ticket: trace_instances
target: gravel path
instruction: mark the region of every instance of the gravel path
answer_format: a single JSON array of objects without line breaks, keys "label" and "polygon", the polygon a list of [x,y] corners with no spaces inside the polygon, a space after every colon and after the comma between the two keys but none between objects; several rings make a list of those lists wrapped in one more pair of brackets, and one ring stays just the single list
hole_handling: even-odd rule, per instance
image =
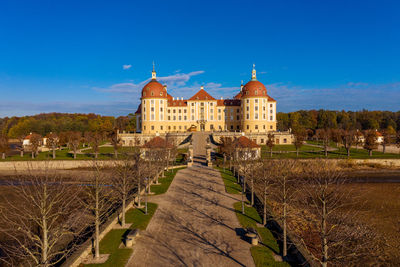
[{"label": "gravel path", "polygon": [[250,253],[250,245],[239,237],[240,227],[233,209],[233,205],[238,199],[226,193],[220,173],[204,165],[205,141],[206,136],[200,133],[194,133],[194,147],[195,163],[193,167],[179,171],[166,194],[151,197],[150,201],[158,203],[159,206],[146,231],[139,237],[127,266],[254,266],[253,260]]}]

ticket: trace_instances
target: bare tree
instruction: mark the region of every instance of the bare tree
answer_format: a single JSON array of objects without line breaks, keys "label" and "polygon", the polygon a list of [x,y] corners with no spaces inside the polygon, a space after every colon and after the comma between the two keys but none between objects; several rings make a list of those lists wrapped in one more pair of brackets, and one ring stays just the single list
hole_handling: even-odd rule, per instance
[{"label": "bare tree", "polygon": [[48,148],[52,150],[52,158],[55,159],[56,157],[56,152],[55,152],[59,144],[59,139],[57,135],[57,134],[51,132],[48,136],[47,138],[46,145]]},{"label": "bare tree", "polygon": [[113,177],[111,180],[114,190],[118,193],[118,198],[122,205],[121,220],[121,227],[125,227],[126,204],[129,194],[134,187],[136,182],[135,180],[136,176],[135,175],[134,164],[131,158],[127,154],[123,159],[117,162],[114,162],[113,171]]},{"label": "bare tree", "polygon": [[270,133],[268,133],[268,138],[266,142],[266,146],[269,148],[270,152],[270,156],[272,159],[272,157],[273,153],[272,155],[273,148],[275,144],[274,137],[274,135]]},{"label": "bare tree", "polygon": [[79,149],[80,145],[82,141],[82,137],[81,132],[74,132],[70,131],[72,132],[68,132],[68,146],[73,152],[73,156],[75,160],[76,158],[77,152]]},{"label": "bare tree", "polygon": [[329,143],[331,139],[332,135],[332,132],[328,129],[317,129],[316,131],[316,135],[319,140],[322,140],[324,149],[325,157],[329,156],[328,155],[328,151]]},{"label": "bare tree", "polygon": [[229,169],[233,168],[232,167],[232,162],[233,156],[235,152],[235,146],[232,138],[230,137],[222,137],[221,140],[220,151],[224,156],[224,169],[225,167],[225,160],[228,159],[229,163]]},{"label": "bare tree", "polygon": [[89,141],[90,139],[90,144],[92,148],[95,155],[95,159],[99,158],[98,157],[99,151],[99,147],[104,138],[103,139],[103,134],[102,134],[99,132],[93,132],[90,134]]},{"label": "bare tree", "polygon": [[384,154],[386,151],[386,146],[391,144],[392,142],[392,138],[393,132],[392,132],[388,129],[386,129],[382,131],[383,139],[382,145],[383,151]]},{"label": "bare tree", "polygon": [[23,157],[24,156],[24,152],[25,148],[23,142],[25,138],[25,135],[18,135],[17,139],[18,141],[18,149],[20,152],[20,157]]},{"label": "bare tree", "polygon": [[285,257],[287,256],[287,228],[289,212],[288,205],[292,201],[296,191],[295,185],[297,176],[296,172],[298,168],[298,161],[286,159],[288,160],[280,160],[275,162],[278,171],[274,173],[272,185],[271,189],[271,197],[277,204],[279,208],[279,214],[275,214],[277,221],[281,222],[283,232],[282,236],[283,246],[283,251],[282,256]]},{"label": "bare tree", "polygon": [[300,149],[303,145],[305,140],[306,134],[306,132],[304,128],[298,127],[298,128],[293,130],[294,140],[294,145],[296,149],[296,155],[298,158],[299,154],[299,151]]},{"label": "bare tree", "polygon": [[370,157],[371,155],[372,157],[372,152],[373,150],[378,148],[377,138],[376,131],[374,130],[369,130],[365,132],[364,150],[365,148],[368,152]]},{"label": "bare tree", "polygon": [[114,149],[114,156],[116,160],[118,157],[118,148],[122,145],[120,144],[121,140],[118,135],[118,131],[119,130],[115,129],[110,133],[109,138],[109,139]]},{"label": "bare tree", "polygon": [[54,171],[50,171],[47,167],[39,172],[33,172],[30,167],[27,174],[18,174],[9,184],[11,195],[2,197],[0,209],[0,221],[2,226],[0,232],[10,241],[2,244],[2,248],[6,253],[9,258],[9,263],[13,266],[23,262],[25,266],[52,266],[57,264],[66,257],[76,247],[71,243],[81,232],[85,225],[82,221],[81,210],[78,199],[80,190],[79,187],[66,184],[62,178]]},{"label": "bare tree", "polygon": [[112,194],[113,193],[111,187],[105,185],[111,183],[107,179],[106,174],[102,172],[101,168],[95,160],[92,165],[93,170],[89,181],[89,185],[86,187],[86,191],[85,198],[83,198],[82,202],[89,212],[89,215],[91,215],[93,224],[95,229],[94,238],[94,258],[98,259],[100,256],[100,247],[99,249],[100,241],[99,237],[100,233],[100,226],[109,214],[111,205],[113,204],[111,200],[115,199]]},{"label": "bare tree", "polygon": [[345,179],[343,174],[332,162],[325,160],[316,160],[305,165],[304,177],[300,192],[301,202],[308,215],[307,217],[311,224],[316,237],[320,241],[315,243],[302,241],[312,258],[325,267],[329,265],[347,266],[353,260],[361,256],[365,253],[370,252],[368,248],[372,239],[369,230],[357,221],[354,210],[344,208],[354,201],[349,191],[344,189]]},{"label": "bare tree", "polygon": [[263,200],[263,225],[265,226],[267,222],[267,199],[270,193],[269,191],[271,186],[273,183],[275,174],[278,171],[276,167],[276,161],[272,160],[264,160],[260,159],[257,165],[256,171],[257,175],[256,183],[257,182],[256,186],[262,194]]},{"label": "bare tree", "polygon": [[3,161],[6,157],[6,153],[7,153],[9,149],[9,145],[8,138],[6,135],[0,135],[0,152],[2,155],[2,157]]},{"label": "bare tree", "polygon": [[38,134],[34,133],[30,135],[30,146],[32,155],[32,159],[34,159],[38,154],[38,150],[39,148],[42,144],[42,137]]},{"label": "bare tree", "polygon": [[341,137],[340,139],[343,145],[347,152],[347,157],[350,157],[350,151],[353,144],[355,144],[356,140],[356,134],[354,131],[348,130],[342,130],[340,131]]}]

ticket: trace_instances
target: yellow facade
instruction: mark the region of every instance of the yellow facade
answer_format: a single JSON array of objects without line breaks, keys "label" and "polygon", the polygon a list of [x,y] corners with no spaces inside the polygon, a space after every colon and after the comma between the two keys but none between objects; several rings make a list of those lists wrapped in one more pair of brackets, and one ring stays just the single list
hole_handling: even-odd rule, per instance
[{"label": "yellow facade", "polygon": [[[151,97],[145,94],[146,85],[142,92],[141,104],[137,112],[137,131],[146,134],[150,134],[174,132],[188,132],[189,130],[204,131],[240,131],[248,133],[263,133],[271,131],[276,131],[276,101],[267,95],[267,93],[254,96],[244,94],[243,89],[234,99],[218,100],[209,95],[202,86],[200,91],[191,98],[186,100],[180,99],[176,99],[169,95],[165,98],[166,92],[165,86],[165,94],[157,92],[153,94],[151,90]],[[157,78],[153,69],[153,81]],[[255,70],[253,70],[253,74],[255,79]]]}]

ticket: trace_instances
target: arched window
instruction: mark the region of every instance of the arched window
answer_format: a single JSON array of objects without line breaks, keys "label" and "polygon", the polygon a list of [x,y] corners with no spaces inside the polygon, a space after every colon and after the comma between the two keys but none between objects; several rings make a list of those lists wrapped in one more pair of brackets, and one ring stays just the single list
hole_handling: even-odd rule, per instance
[{"label": "arched window", "polygon": [[152,90],[151,95],[152,96],[154,96],[154,92]]}]

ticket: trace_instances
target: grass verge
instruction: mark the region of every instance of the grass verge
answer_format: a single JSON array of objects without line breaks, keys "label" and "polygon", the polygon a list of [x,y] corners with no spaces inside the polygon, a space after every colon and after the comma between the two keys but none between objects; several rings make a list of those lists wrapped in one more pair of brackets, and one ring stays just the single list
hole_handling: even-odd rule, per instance
[{"label": "grass verge", "polygon": [[165,172],[165,178],[159,178],[159,183],[162,183],[159,185],[152,185],[151,187],[151,191],[156,195],[165,193],[168,189],[177,172],[182,169],[184,169],[184,166],[183,168],[179,168],[173,169],[167,172]]},{"label": "grass verge", "polygon": [[237,182],[237,180],[233,175],[232,171],[231,171],[227,169],[224,170],[224,169],[220,167],[216,167],[214,168],[220,171],[220,172],[225,185],[225,189],[227,193],[234,194],[240,194],[242,190],[241,186],[235,182]]},{"label": "grass verge", "polygon": [[[89,264],[83,266],[92,267],[101,267],[124,266],[129,259],[133,249],[127,248],[119,248],[119,246],[123,240],[128,230],[126,229],[113,229],[101,240],[100,245],[100,254],[110,254],[109,258],[105,263],[101,264]],[[157,208],[157,204],[148,202],[148,212],[147,216],[144,212],[144,209],[131,209],[127,211],[126,216],[126,223],[132,223],[130,229],[139,228],[137,229],[145,230]]]},{"label": "grass verge", "polygon": [[272,234],[267,228],[263,227],[258,227],[257,224],[262,222],[261,218],[254,207],[245,206],[245,214],[241,214],[241,202],[235,202],[234,205],[235,212],[240,223],[243,228],[252,227],[256,229],[259,234],[261,238],[259,245],[250,247],[251,252],[254,262],[257,267],[266,266],[291,266],[285,262],[276,262],[274,258],[273,259],[273,254],[279,254],[280,252],[279,247],[275,239]]}]

